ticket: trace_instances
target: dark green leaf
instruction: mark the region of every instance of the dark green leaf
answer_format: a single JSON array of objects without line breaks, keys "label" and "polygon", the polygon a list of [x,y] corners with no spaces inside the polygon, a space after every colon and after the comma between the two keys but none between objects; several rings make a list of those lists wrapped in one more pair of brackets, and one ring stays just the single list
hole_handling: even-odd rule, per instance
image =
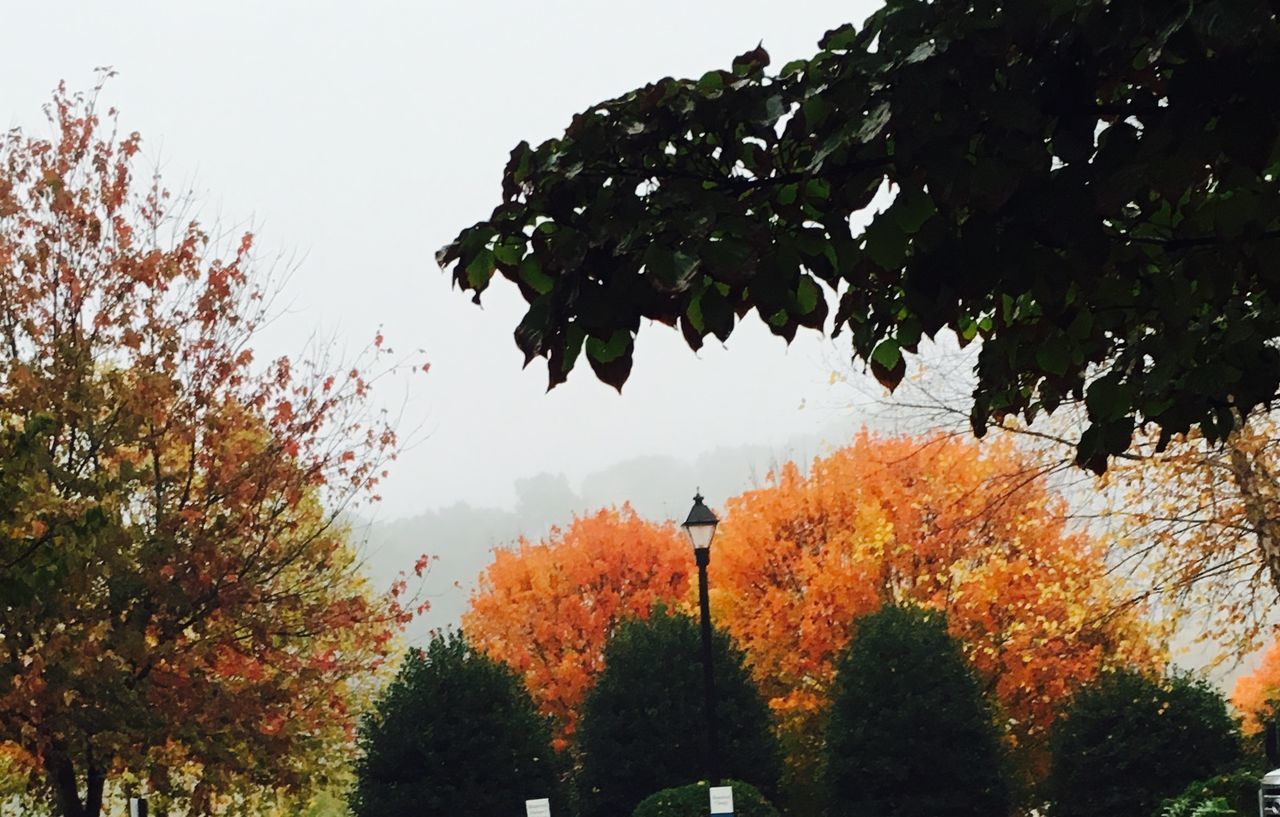
[{"label": "dark green leaf", "polygon": [[865,251],[874,262],[884,270],[891,270],[899,268],[905,259],[908,243],[908,237],[897,224],[888,215],[880,215],[865,231]]},{"label": "dark green leaf", "polygon": [[547,294],[553,288],[554,280],[542,271],[540,262],[536,255],[530,255],[521,262],[518,269],[519,277],[532,288],[539,295]]},{"label": "dark green leaf", "polygon": [[624,330],[616,330],[606,342],[589,335],[586,340],[586,351],[591,360],[601,363],[609,363],[615,361],[630,349],[632,341],[630,333]]},{"label": "dark green leaf", "polygon": [[1071,357],[1065,341],[1044,343],[1036,350],[1036,360],[1038,365],[1047,372],[1060,376],[1064,374],[1071,362]]}]

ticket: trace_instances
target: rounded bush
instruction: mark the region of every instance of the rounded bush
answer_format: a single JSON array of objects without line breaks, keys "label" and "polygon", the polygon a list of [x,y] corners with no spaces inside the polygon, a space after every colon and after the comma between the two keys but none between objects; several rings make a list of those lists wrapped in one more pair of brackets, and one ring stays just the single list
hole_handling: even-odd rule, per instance
[{"label": "rounded bush", "polygon": [[551,746],[552,726],[549,719],[539,714],[519,678],[506,666],[470,649],[460,634],[434,637],[425,651],[411,650],[394,681],[377,700],[374,714],[362,722],[359,739],[361,752],[350,804],[353,817],[501,817],[523,813],[525,799],[550,797],[556,810],[563,813],[567,802],[562,793],[559,759]]},{"label": "rounded bush", "polygon": [[[689,617],[657,607],[647,620],[624,621],[606,644],[603,670],[585,701],[576,739],[581,760],[578,787],[581,817],[613,817],[630,814],[645,797],[656,791],[690,784],[705,777],[706,733],[699,624]],[[743,656],[726,635],[718,631],[713,634],[713,663],[717,692],[719,773],[723,778],[745,780],[771,796],[775,793],[781,763],[768,708],[751,681]]]},{"label": "rounded bush", "polygon": [[1221,694],[1204,681],[1181,675],[1162,679],[1127,670],[1110,672],[1078,692],[1059,718],[1050,737],[1051,767],[1047,786],[1051,817],[1105,817],[1154,815],[1163,800],[1177,795],[1195,781],[1204,780],[1236,768],[1242,758],[1242,746],[1236,725]]},{"label": "rounded bush", "polygon": [[[709,788],[706,782],[692,784],[663,790],[646,797],[636,808],[631,817],[707,817],[709,810]],[[732,786],[734,798],[734,817],[779,817],[779,812],[769,802],[759,790],[749,784],[738,781],[725,781],[724,785]]]},{"label": "rounded bush", "polygon": [[826,765],[830,816],[838,817],[1001,817],[1009,812],[1011,797],[1001,736],[972,669],[955,640],[949,635],[943,613],[912,607],[887,606],[858,620],[854,636],[838,663],[827,732]]}]

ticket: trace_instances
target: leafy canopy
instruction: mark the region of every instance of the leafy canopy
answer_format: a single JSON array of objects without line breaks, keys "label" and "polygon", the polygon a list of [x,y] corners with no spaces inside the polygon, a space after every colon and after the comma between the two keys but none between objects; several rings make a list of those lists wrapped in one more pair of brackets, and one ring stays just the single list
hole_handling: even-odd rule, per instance
[{"label": "leafy canopy", "polygon": [[42,772],[43,790],[65,817],[95,817],[123,782],[194,815],[217,809],[220,796],[254,787],[299,791],[342,782],[364,687],[384,662],[407,611],[396,596],[372,592],[339,514],[356,503],[371,500],[397,445],[394,431],[367,406],[373,374],[323,359],[254,358],[271,294],[255,263],[251,234],[222,249],[212,233],[183,215],[155,178],[135,178],[141,137],[117,134],[113,114],[102,115],[90,97],[58,89],[48,109],[51,137],[32,137],[16,129],[0,137],[0,612],[0,741],[16,744]]},{"label": "leafy canopy", "polygon": [[1125,560],[1141,570],[1149,596],[1162,595],[1164,624],[1174,626],[1183,618],[1194,621],[1198,641],[1218,641],[1219,656],[1245,655],[1267,645],[1274,630],[1270,613],[1280,588],[1280,509],[1276,475],[1280,473],[1280,414],[1256,415],[1237,427],[1226,441],[1212,444],[1194,431],[1162,453],[1155,453],[1153,435],[1141,435],[1127,458],[1114,462],[1098,495],[1106,501],[1105,513],[1114,521],[1115,541],[1128,551]]},{"label": "leafy canopy", "polygon": [[1254,735],[1262,733],[1267,723],[1275,721],[1280,712],[1276,710],[1280,702],[1280,640],[1272,642],[1264,652],[1260,663],[1253,671],[1238,678],[1231,692],[1230,700],[1236,710],[1244,716],[1242,727],[1245,734]]},{"label": "leafy canopy", "polygon": [[779,719],[794,778],[813,778],[802,767],[819,756],[822,715],[829,702],[838,659],[856,628],[855,619],[888,604],[914,604],[942,612],[963,653],[1004,710],[1008,736],[1022,769],[1033,775],[1043,772],[1045,734],[1059,704],[1106,666],[1156,660],[1127,589],[1109,576],[1101,542],[1067,528],[1065,501],[1046,484],[1036,466],[1005,441],[985,443],[945,434],[889,437],[863,433],[843,448],[813,461],[806,474],[789,464],[766,486],[731,499],[716,539],[713,599],[718,620],[747,653],[755,680]]},{"label": "leafy canopy", "polygon": [[885,817],[925,817],[943,813],[968,817],[989,817],[1009,813],[1010,795],[1000,736],[975,674],[949,632],[943,614],[912,607],[887,606],[858,620],[856,634],[840,660],[827,733],[827,783],[832,817],[879,814]]},{"label": "leafy canopy", "polygon": [[[527,359],[546,357],[552,387],[564,380],[582,353],[599,378],[620,389],[631,369],[634,341],[644,318],[679,327],[694,350],[710,335],[724,341],[748,310],[789,341],[800,326],[849,333],[854,351],[886,386],[896,386],[921,338],[948,328],[964,342],[982,338],[971,420],[977,434],[1007,415],[1034,416],[1072,398],[1086,401],[1090,423],[1078,440],[1077,460],[1098,471],[1128,446],[1135,424],[1155,423],[1162,439],[1198,426],[1210,441],[1223,439],[1243,415],[1271,402],[1280,386],[1280,290],[1272,256],[1280,245],[1279,126],[1273,79],[1280,71],[1280,25],[1274,0],[1098,0],[891,0],[860,27],[844,26],[823,36],[816,54],[769,72],[769,55],[760,47],[697,79],[665,79],[585,109],[555,140],[516,146],[504,173],[501,205],[439,252],[438,259],[478,301],[496,271],[515,283],[530,306],[514,334]],[[890,205],[872,215],[872,205],[886,185],[895,194]],[[829,317],[828,292],[839,306]]]},{"label": "leafy canopy", "polygon": [[551,749],[551,723],[534,705],[517,676],[503,665],[471,649],[460,633],[435,636],[425,650],[411,650],[394,681],[378,700],[375,713],[361,724],[360,735],[361,756],[351,803],[353,817],[443,817],[462,814],[493,817],[519,813],[526,799],[549,797],[554,811],[563,811],[567,805],[561,795],[557,754]]},{"label": "leafy canopy", "polygon": [[[582,817],[610,817],[629,813],[647,796],[659,790],[691,783],[703,779],[706,737],[700,631],[691,617],[658,608],[645,620],[623,621],[604,649],[604,669],[585,701],[576,742],[580,754],[579,795]],[[721,631],[714,631],[712,646],[718,717],[719,770],[722,775],[750,783],[768,794],[775,793],[778,777],[778,749],[772,733],[768,709],[751,682],[742,654]]]},{"label": "leafy canopy", "polygon": [[574,733],[581,703],[603,665],[603,653],[607,637],[624,618],[646,617],[657,602],[676,603],[687,594],[693,561],[687,542],[672,524],[659,525],[642,520],[628,505],[619,510],[609,509],[575,519],[564,529],[554,528],[545,539],[535,544],[521,539],[516,548],[496,550],[493,561],[483,572],[462,623],[474,646],[518,671],[543,712],[555,717],[559,726],[558,744],[564,746]]},{"label": "leafy canopy", "polygon": [[1206,682],[1179,675],[1161,679],[1126,670],[1107,674],[1075,696],[1065,710],[1051,737],[1052,764],[1048,787],[1052,817],[1110,817],[1117,814],[1153,814],[1163,799],[1180,794],[1189,784],[1229,771],[1242,759],[1242,749],[1237,729],[1221,695]]}]

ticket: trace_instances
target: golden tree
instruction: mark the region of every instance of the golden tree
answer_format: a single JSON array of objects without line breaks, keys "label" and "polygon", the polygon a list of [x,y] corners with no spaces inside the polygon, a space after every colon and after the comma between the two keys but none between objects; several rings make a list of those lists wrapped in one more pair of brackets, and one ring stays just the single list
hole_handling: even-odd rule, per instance
[{"label": "golden tree", "polygon": [[747,651],[754,674],[802,756],[812,757],[838,654],[850,638],[855,618],[889,604],[911,603],[945,611],[952,631],[1008,719],[1010,740],[1037,746],[1059,703],[1108,664],[1156,660],[1127,593],[1109,577],[1101,543],[1065,525],[1066,502],[1047,487],[1036,471],[1010,444],[980,444],[957,436],[879,437],[863,432],[850,445],[813,462],[808,475],[791,463],[781,470],[770,485],[729,500],[713,558],[714,609],[718,619]]}]

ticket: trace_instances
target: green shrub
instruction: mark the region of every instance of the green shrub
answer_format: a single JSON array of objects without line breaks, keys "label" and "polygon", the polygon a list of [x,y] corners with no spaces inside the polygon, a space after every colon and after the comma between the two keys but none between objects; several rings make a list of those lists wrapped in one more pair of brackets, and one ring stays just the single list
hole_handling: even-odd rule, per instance
[{"label": "green shrub", "polygon": [[552,725],[536,709],[520,679],[510,669],[470,649],[460,634],[434,637],[425,651],[411,650],[393,683],[378,699],[374,715],[362,722],[359,738],[361,753],[350,803],[353,817],[503,817],[523,813],[524,799],[550,797],[555,808],[565,809],[557,757],[551,747]]},{"label": "green shrub", "polygon": [[1223,817],[1234,815],[1241,817],[1255,817],[1258,810],[1258,794],[1262,773],[1252,769],[1240,769],[1205,780],[1194,782],[1176,797],[1165,800],[1157,813],[1162,817],[1212,817],[1208,812],[1214,812],[1213,817],[1218,817],[1217,811],[1225,810]]},{"label": "green shrub", "polygon": [[1199,801],[1177,799],[1166,801],[1160,813],[1160,817],[1241,817],[1241,812],[1230,806],[1226,798],[1218,797]]},{"label": "green shrub", "polygon": [[[663,790],[646,797],[636,808],[631,817],[707,817],[709,810],[709,789],[706,781]],[[779,817],[779,813],[769,802],[759,790],[749,784],[738,781],[725,781],[724,785],[732,786],[734,799],[734,817]]]},{"label": "green shrub", "polygon": [[1197,780],[1205,780],[1237,767],[1242,755],[1238,731],[1221,695],[1205,682],[1183,675],[1162,679],[1128,671],[1109,672],[1077,694],[1060,716],[1050,737],[1051,768],[1047,784],[1051,817],[1109,817],[1154,814],[1162,800],[1176,795]]},{"label": "green shrub", "polygon": [[943,614],[910,607],[886,607],[857,621],[854,637],[838,662],[827,735],[826,762],[830,814],[834,817],[999,817],[1008,813],[1011,799],[1000,735],[973,672],[956,641],[949,636]]},{"label": "green shrub", "polygon": [[[623,622],[604,647],[604,669],[585,700],[576,737],[581,761],[578,786],[582,817],[613,817],[630,814],[644,798],[656,791],[692,783],[703,778],[706,736],[700,630],[692,618],[657,608],[648,620]],[[713,662],[717,692],[720,776],[749,782],[771,797],[775,795],[780,763],[768,709],[750,679],[742,652],[734,647],[727,636],[717,631],[713,639]]]}]

